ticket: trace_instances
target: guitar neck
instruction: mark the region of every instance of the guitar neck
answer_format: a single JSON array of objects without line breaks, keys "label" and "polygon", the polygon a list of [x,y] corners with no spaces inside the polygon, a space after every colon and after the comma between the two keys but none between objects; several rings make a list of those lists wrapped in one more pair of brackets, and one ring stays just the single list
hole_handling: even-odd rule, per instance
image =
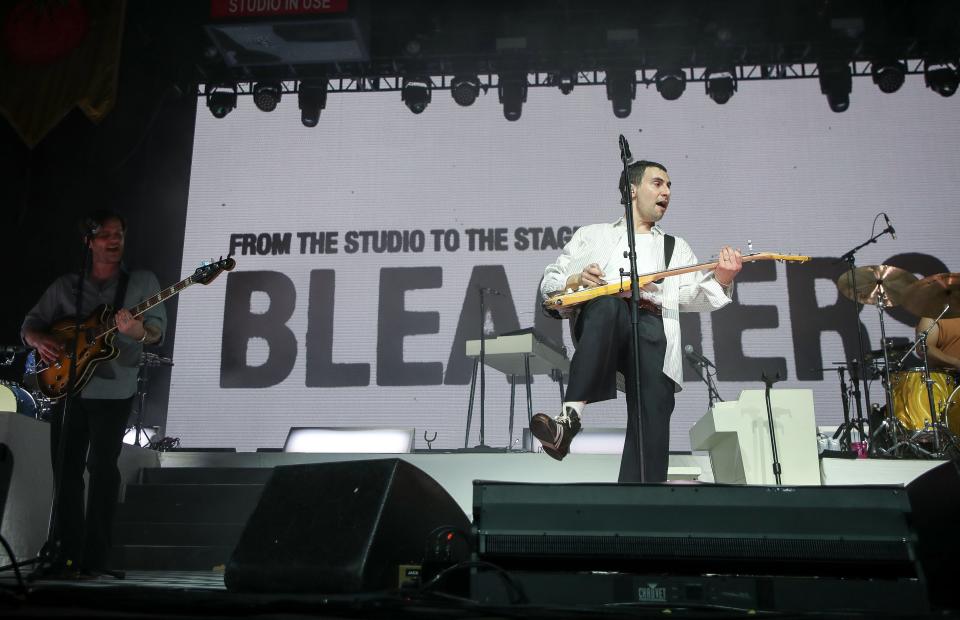
[{"label": "guitar neck", "polygon": [[192,275],[161,291],[129,310],[134,317],[139,317],[151,308],[178,294],[186,288],[194,283]]},{"label": "guitar neck", "polygon": [[[671,277],[688,273],[714,269],[719,266],[719,261],[711,261],[662,271],[639,275],[638,279],[648,282],[654,280],[658,280],[665,277]],[[742,256],[742,262],[751,262],[759,260],[767,260],[770,258],[765,254],[751,254]],[[623,280],[629,283],[629,276],[624,276]]]},{"label": "guitar neck", "polygon": [[[178,294],[189,286],[195,283],[192,275],[171,286],[162,290],[139,304],[129,309],[134,318],[140,317],[151,308]],[[109,333],[117,329],[115,322],[111,319],[110,324],[104,325],[98,337]]]}]

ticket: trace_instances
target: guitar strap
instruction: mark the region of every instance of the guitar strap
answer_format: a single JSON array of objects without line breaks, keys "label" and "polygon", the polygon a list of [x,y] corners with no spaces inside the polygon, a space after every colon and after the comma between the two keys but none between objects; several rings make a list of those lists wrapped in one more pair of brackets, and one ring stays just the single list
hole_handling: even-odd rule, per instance
[{"label": "guitar strap", "polygon": [[[664,265],[665,269],[669,268],[670,261],[674,250],[676,239],[674,236],[668,234],[664,234]],[[660,279],[655,281],[656,284],[662,284],[665,278]]]},{"label": "guitar strap", "polygon": [[664,238],[664,263],[665,269],[668,269],[671,260],[675,245],[676,239],[674,236],[665,233]]},{"label": "guitar strap", "polygon": [[129,281],[129,275],[127,271],[121,268],[120,272],[115,296],[113,304],[113,310],[115,311],[123,307],[126,292]]}]

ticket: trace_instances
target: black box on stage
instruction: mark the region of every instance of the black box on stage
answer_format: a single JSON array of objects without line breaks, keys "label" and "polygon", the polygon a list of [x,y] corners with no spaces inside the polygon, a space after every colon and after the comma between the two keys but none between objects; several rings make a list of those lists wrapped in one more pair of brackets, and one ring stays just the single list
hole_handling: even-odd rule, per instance
[{"label": "black box on stage", "polygon": [[708,485],[526,484],[477,481],[474,485],[474,526],[477,537],[476,557],[509,571],[513,583],[494,571],[475,570],[471,579],[471,598],[495,604],[527,599],[530,603],[556,605],[656,604],[673,605],[720,605],[769,610],[863,609],[863,599],[869,595],[868,607],[880,611],[921,611],[928,608],[925,584],[916,557],[917,538],[909,524],[910,503],[903,487],[763,487]]},{"label": "black box on stage", "polygon": [[440,485],[421,470],[400,459],[384,459],[276,467],[265,487],[259,503],[248,521],[226,568],[224,580],[228,589],[238,591],[343,593],[396,588],[400,565],[421,564],[428,538],[437,528],[446,527],[469,530],[469,520],[457,504]]},{"label": "black box on stage", "polygon": [[956,569],[960,553],[960,538],[955,531],[960,520],[960,462],[953,460],[940,464],[923,474],[907,485],[912,511],[910,517],[911,525],[918,535],[918,556],[928,584],[932,601],[935,605],[960,610],[960,594],[957,587]]}]

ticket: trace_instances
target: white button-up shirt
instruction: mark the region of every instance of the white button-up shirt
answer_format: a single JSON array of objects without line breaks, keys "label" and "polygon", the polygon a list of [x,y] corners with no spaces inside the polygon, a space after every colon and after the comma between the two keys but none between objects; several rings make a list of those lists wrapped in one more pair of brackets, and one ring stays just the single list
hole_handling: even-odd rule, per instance
[{"label": "white button-up shirt", "polygon": [[[726,288],[717,283],[712,270],[685,274],[666,278],[662,285],[662,313],[666,342],[666,352],[663,364],[663,372],[674,381],[677,392],[682,388],[682,368],[679,312],[700,312],[718,309],[731,302],[732,286]],[[581,273],[584,268],[593,263],[603,266],[619,260],[618,252],[626,234],[626,221],[621,217],[616,222],[590,225],[578,228],[555,262],[546,267],[540,289],[541,299],[565,289],[568,276]],[[648,248],[655,255],[642,258],[638,256],[638,265],[656,264],[656,271],[664,271],[664,232],[657,224],[650,229],[655,241]],[[684,239],[675,236],[676,240],[670,264],[674,268],[696,264],[697,257]],[[615,281],[617,274],[607,274],[607,281]]]}]

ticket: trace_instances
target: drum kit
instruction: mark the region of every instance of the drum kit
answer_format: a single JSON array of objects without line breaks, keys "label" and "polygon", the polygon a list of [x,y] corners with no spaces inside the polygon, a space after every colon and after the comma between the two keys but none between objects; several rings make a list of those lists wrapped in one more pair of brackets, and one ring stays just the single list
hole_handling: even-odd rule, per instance
[{"label": "drum kit", "polygon": [[0,412],[16,413],[40,420],[47,420],[53,407],[54,401],[48,398],[40,391],[36,385],[32,386],[26,379],[35,375],[25,374],[21,371],[32,363],[33,353],[27,348],[20,346],[5,346],[0,348],[0,370],[3,376],[0,380]]},{"label": "drum kit", "polygon": [[[861,378],[867,386],[871,378],[879,378],[884,388],[886,405],[875,408],[870,420],[868,448],[871,456],[922,458],[958,458],[960,454],[960,378],[957,368],[932,368],[927,351],[927,336],[939,320],[960,317],[960,274],[943,273],[919,279],[908,271],[888,265],[875,265],[855,268],[845,272],[836,282],[842,295],[860,304],[877,306],[881,332],[881,348],[840,367],[840,373],[844,399],[845,428],[867,437],[863,419],[851,422],[846,388],[843,382],[843,369],[848,368],[856,386]],[[906,345],[896,345],[885,334],[884,311],[899,305],[915,316],[933,319],[933,324]],[[853,396],[859,400],[859,388],[854,387]],[[921,360],[916,364],[907,363],[910,358]]]},{"label": "drum kit", "polygon": [[[33,350],[20,346],[2,346],[0,350],[0,412],[16,413],[43,421],[49,421],[56,401],[44,395],[36,383],[35,354]],[[141,356],[136,398],[137,403],[135,428],[138,443],[147,392],[148,372],[150,368],[174,366],[170,358],[144,351]]]}]

